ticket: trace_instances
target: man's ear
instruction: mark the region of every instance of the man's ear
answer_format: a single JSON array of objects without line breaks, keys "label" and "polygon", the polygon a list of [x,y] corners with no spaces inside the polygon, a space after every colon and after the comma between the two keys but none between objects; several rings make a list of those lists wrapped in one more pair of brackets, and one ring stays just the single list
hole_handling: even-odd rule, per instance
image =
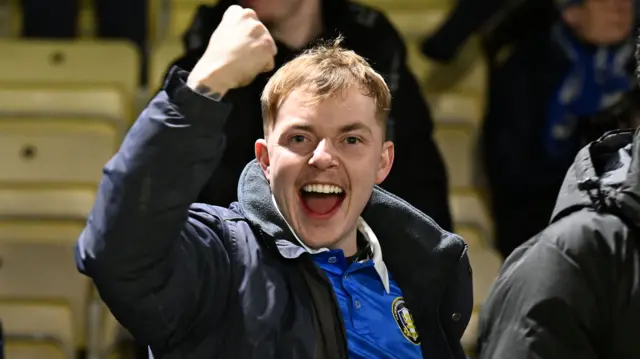
[{"label": "man's ear", "polygon": [[381,157],[380,164],[376,174],[376,183],[378,185],[384,181],[390,172],[394,159],[394,152],[395,150],[393,142],[389,141],[383,142],[383,147]]},{"label": "man's ear", "polygon": [[260,165],[264,175],[269,182],[270,180],[270,161],[267,143],[265,139],[258,139],[255,143],[255,155],[257,160]]}]

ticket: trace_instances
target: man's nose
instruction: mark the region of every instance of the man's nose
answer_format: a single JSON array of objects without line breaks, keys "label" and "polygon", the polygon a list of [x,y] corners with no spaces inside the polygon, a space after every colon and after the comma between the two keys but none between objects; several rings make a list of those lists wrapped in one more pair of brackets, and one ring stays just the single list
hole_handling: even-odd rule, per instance
[{"label": "man's nose", "polygon": [[326,140],[321,140],[318,144],[314,151],[312,156],[309,161],[309,165],[316,167],[320,169],[324,169],[333,167],[337,165],[337,161],[333,153],[333,149],[330,142]]}]

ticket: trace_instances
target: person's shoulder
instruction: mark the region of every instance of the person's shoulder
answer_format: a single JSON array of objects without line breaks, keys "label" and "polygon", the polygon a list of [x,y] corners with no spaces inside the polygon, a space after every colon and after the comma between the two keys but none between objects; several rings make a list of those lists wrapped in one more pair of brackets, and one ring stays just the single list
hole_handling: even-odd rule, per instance
[{"label": "person's shoulder", "polygon": [[629,228],[615,215],[584,208],[554,222],[535,236],[515,250],[505,261],[501,273],[509,273],[513,278],[538,276],[561,267],[570,266],[589,278],[595,275],[605,275],[605,269],[613,268],[624,254],[620,249],[626,247],[629,236]]},{"label": "person's shoulder", "polygon": [[597,255],[615,256],[617,251],[620,247],[620,241],[627,241],[629,229],[619,217],[609,213],[597,211],[589,208],[584,208],[554,222],[543,231],[539,239],[542,244],[547,243],[552,245],[571,258],[580,261],[587,258],[593,259]]},{"label": "person's shoulder", "polygon": [[382,42],[387,46],[392,45],[399,46],[403,46],[403,41],[401,35],[387,16],[383,11],[372,6],[363,4],[358,2],[350,1],[348,5],[348,11],[350,23],[355,33],[362,36],[366,36],[368,39],[375,38],[375,44]]}]

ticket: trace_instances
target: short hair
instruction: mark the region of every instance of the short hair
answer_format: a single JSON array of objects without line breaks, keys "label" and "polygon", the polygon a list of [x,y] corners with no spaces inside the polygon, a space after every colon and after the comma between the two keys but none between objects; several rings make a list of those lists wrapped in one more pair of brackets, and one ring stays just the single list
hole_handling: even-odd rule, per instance
[{"label": "short hair", "polygon": [[390,91],[383,77],[373,69],[365,59],[353,51],[341,48],[342,35],[332,41],[322,42],[301,54],[283,66],[270,78],[261,95],[261,103],[264,131],[266,136],[275,123],[278,111],[284,101],[294,90],[301,89],[311,94],[310,103],[315,103],[344,94],[346,90],[355,86],[366,96],[372,98],[376,105],[376,116],[381,123],[382,129],[385,134],[391,99]]}]

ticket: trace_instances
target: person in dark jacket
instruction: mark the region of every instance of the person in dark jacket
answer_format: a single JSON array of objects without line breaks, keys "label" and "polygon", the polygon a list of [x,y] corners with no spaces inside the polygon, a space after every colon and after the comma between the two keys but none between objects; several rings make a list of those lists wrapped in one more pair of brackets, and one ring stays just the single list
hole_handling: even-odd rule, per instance
[{"label": "person in dark jacket", "polygon": [[556,196],[564,175],[581,145],[581,127],[593,116],[600,116],[621,100],[631,91],[633,84],[633,47],[634,3],[630,0],[599,1],[595,0],[509,1],[507,15],[501,20],[485,43],[490,70],[487,110],[483,124],[481,143],[495,229],[497,248],[505,258],[518,246],[546,227],[549,222]]},{"label": "person in dark jacket", "polygon": [[409,358],[465,359],[460,340],[471,316],[473,297],[471,274],[466,245],[460,237],[445,231],[412,205],[376,186],[390,172],[394,157],[394,143],[385,140],[387,113],[391,94],[383,78],[361,57],[336,43],[311,49],[279,69],[267,84],[261,100],[264,116],[264,138],[255,142],[255,159],[245,166],[237,187],[238,200],[228,208],[193,203],[222,158],[226,143],[223,130],[232,107],[224,100],[229,91],[252,81],[256,74],[273,69],[276,48],[273,39],[252,10],[230,6],[210,39],[208,48],[190,74],[177,67],[171,71],[163,87],[139,117],[116,154],[105,167],[94,208],[76,246],[76,262],[80,271],[92,278],[102,298],[117,319],[139,342],[147,344],[157,358],[284,359]]},{"label": "person in dark jacket", "polygon": [[[396,157],[393,171],[382,185],[387,190],[402,198],[433,218],[443,229],[452,230],[452,222],[449,205],[447,175],[442,157],[432,138],[433,125],[429,109],[416,80],[407,66],[406,51],[402,38],[383,14],[371,8],[344,0],[262,0],[258,1],[240,1],[241,5],[253,8],[261,20],[267,25],[277,43],[276,69],[321,39],[335,38],[340,34],[344,37],[343,46],[354,51],[368,60],[376,70],[387,79],[393,97],[390,114],[388,136],[396,144]],[[235,105],[225,130],[230,151],[226,154],[199,198],[201,202],[225,206],[237,199],[234,189],[244,166],[253,156],[253,142],[262,136],[262,121],[259,100],[260,94],[272,72],[258,75],[253,82],[244,87],[232,90],[227,96],[227,101]],[[188,71],[192,68],[205,51],[209,38],[222,19],[223,12],[238,0],[221,0],[214,6],[200,6],[195,15],[193,23],[184,36],[185,54],[172,63]]]},{"label": "person in dark jacket", "polygon": [[638,338],[638,326],[640,315],[640,131],[618,130],[608,133],[580,151],[567,174],[555,208],[551,225],[543,231],[514,251],[506,261],[486,301],[481,314],[479,329],[479,359],[517,358],[522,359],[595,359],[640,358],[640,342]]}]

